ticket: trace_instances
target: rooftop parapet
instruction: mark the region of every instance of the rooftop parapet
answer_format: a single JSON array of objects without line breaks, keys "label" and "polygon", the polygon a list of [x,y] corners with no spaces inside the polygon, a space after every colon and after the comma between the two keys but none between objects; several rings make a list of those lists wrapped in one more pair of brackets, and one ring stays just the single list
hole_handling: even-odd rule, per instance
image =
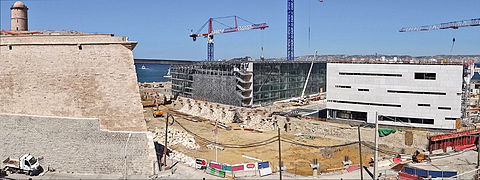
[{"label": "rooftop parapet", "polygon": [[463,65],[463,62],[455,61],[435,60],[386,60],[328,60],[327,63],[342,63],[361,64],[403,64],[422,65]]}]

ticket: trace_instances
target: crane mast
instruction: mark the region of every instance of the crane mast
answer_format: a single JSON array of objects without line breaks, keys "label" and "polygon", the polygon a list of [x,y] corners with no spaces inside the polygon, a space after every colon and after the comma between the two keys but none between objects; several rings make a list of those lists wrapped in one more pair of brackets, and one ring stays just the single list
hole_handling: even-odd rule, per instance
[{"label": "crane mast", "polygon": [[293,61],[294,59],[294,0],[287,0],[287,60],[289,61]]},{"label": "crane mast", "polygon": [[[294,59],[294,0],[287,0],[287,60],[289,61],[293,61]],[[323,0],[318,0],[319,2],[323,2]]]}]

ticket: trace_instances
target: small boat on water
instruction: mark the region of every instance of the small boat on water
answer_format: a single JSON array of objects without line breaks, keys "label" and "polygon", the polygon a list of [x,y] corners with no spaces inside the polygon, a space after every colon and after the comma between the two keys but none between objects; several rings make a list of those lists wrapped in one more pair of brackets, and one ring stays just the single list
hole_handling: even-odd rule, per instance
[{"label": "small boat on water", "polygon": [[141,69],[147,69],[144,64],[143,66],[142,64]]},{"label": "small boat on water", "polygon": [[170,73],[170,69],[169,67],[167,74],[162,77],[167,78],[171,78],[172,77]]}]

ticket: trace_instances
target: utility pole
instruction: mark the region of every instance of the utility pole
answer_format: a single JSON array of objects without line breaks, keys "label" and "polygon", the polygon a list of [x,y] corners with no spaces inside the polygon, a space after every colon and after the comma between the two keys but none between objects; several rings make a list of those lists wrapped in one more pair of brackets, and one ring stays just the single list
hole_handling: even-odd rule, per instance
[{"label": "utility pole", "polygon": [[281,145],[280,132],[280,128],[281,127],[277,126],[278,134],[278,145],[279,161],[279,168],[280,176],[280,180],[282,180],[282,167],[281,152]]},{"label": "utility pole", "polygon": [[480,134],[477,134],[477,161],[476,170],[477,168],[475,179],[479,179],[479,173],[480,175],[478,168],[479,170],[480,164],[480,148],[479,150],[480,146],[480,136],[479,136]]},{"label": "utility pole", "polygon": [[169,117],[173,118],[172,119],[171,125],[173,125],[174,119],[174,117],[172,115],[168,114],[166,116],[165,133],[165,141],[163,151],[162,159],[163,163],[162,167],[165,166],[166,166],[166,161],[167,147],[168,133]]},{"label": "utility pole", "polygon": [[359,145],[359,149],[360,165],[360,179],[363,180],[363,167],[362,158],[361,143],[360,124],[358,127],[358,135]]},{"label": "utility pole", "polygon": [[378,112],[376,112],[375,115],[376,119],[375,120],[375,147],[374,164],[374,168],[373,172],[374,176],[374,179],[377,179],[377,175],[376,172],[377,174],[378,164]]},{"label": "utility pole", "polygon": [[215,134],[216,139],[215,142],[215,162],[218,162],[218,127],[217,122],[215,123],[216,127],[215,127],[217,132]]},{"label": "utility pole", "polygon": [[213,129],[212,130],[213,135],[214,133],[215,139],[215,162],[218,162],[218,121],[215,121],[215,125]]}]

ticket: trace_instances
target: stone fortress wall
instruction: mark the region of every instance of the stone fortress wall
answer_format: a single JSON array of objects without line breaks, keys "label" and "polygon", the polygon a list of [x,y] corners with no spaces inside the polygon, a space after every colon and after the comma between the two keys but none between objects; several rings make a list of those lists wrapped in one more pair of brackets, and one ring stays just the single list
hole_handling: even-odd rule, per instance
[{"label": "stone fortress wall", "polygon": [[18,158],[24,154],[30,153],[36,157],[45,157],[41,165],[45,170],[49,167],[60,173],[104,174],[123,176],[126,168],[130,177],[134,175],[137,177],[147,177],[152,174],[154,165],[156,159],[155,154],[151,154],[149,149],[153,148],[153,135],[146,133],[132,133],[129,139],[129,133],[123,132],[112,132],[100,130],[98,119],[47,117],[16,115],[7,115],[4,114],[0,116],[1,127],[0,128],[0,157],[2,161],[8,157],[14,158]]},{"label": "stone fortress wall", "polygon": [[41,34],[29,35],[6,35],[0,36],[0,102],[0,113],[86,118],[100,118],[100,129],[118,131],[146,131],[146,125],[143,116],[132,53],[131,49],[135,46],[136,42],[128,41],[127,37],[115,37],[109,34],[92,34],[65,32],[42,32]]},{"label": "stone fortress wall", "polygon": [[128,176],[146,178],[155,173],[156,157],[153,145],[153,135],[147,132],[137,82],[132,51],[136,44],[125,37],[116,37],[110,34],[90,34],[71,31],[41,31],[40,33],[25,35],[0,34],[0,103],[0,157],[1,161],[8,157],[17,158],[26,153],[30,153],[37,157],[44,156],[44,168],[50,167],[60,172],[87,174],[103,174],[123,176],[126,168]]}]

